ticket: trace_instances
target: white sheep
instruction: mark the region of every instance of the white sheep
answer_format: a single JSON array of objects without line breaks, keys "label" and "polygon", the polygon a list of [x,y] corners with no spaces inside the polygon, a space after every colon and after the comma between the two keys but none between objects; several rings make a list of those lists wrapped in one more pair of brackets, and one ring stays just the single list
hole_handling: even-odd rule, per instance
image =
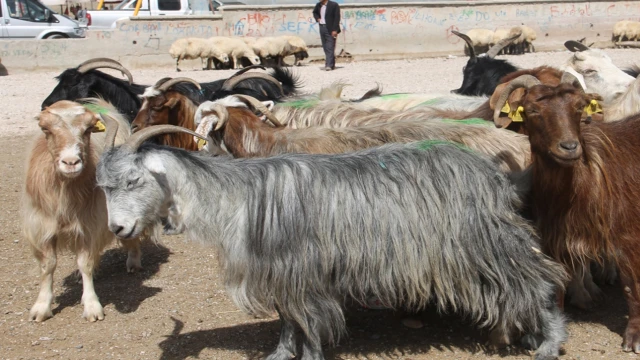
[{"label": "white sheep", "polygon": [[292,35],[284,35],[279,37],[286,39],[293,48],[293,54],[296,60],[294,64],[297,65],[301,65],[301,61],[308,57],[308,48],[305,42],[301,37]]},{"label": "white sheep", "polygon": [[[473,44],[476,53],[484,53],[488,50],[490,45],[493,41],[494,33],[492,30],[482,29],[470,29],[466,34],[471,40]],[[468,45],[465,48],[465,52],[468,56]]]},{"label": "white sheep", "polygon": [[612,42],[617,42],[622,41],[629,40],[627,37],[627,25],[633,22],[628,20],[623,20],[615,23],[613,28],[612,35]]},{"label": "white sheep", "polygon": [[[203,63],[203,68],[209,68],[210,61],[209,59],[214,58],[223,63],[228,63],[229,59],[226,53],[220,51],[206,39],[200,38],[183,38],[175,41],[170,48],[169,53],[171,57],[176,59],[176,71],[180,71],[179,66],[180,60],[196,59],[200,58]],[[204,64],[205,60],[207,62],[206,67]]]},{"label": "white sheep", "polygon": [[[53,274],[56,268],[57,252],[69,248],[77,257],[77,262],[83,284],[82,303],[84,307],[83,317],[92,322],[104,319],[103,309],[95,292],[93,282],[93,272],[99,263],[101,251],[114,240],[114,236],[109,230],[105,194],[96,187],[96,165],[104,149],[105,133],[91,133],[98,130],[104,130],[104,125],[100,129],[99,115],[80,104],[66,100],[57,102],[43,110],[38,117],[38,124],[42,130],[32,146],[28,161],[23,206],[23,233],[40,265],[41,275],[40,293],[30,312],[30,319],[40,322],[53,316],[51,306],[53,298]],[[112,105],[97,99],[92,102],[94,108],[121,123],[117,135],[117,141],[122,142],[129,136],[129,125]],[[139,239],[122,242],[129,251],[127,263],[128,272],[141,268]]]},{"label": "white sheep", "polygon": [[267,59],[272,58],[276,60],[277,66],[283,66],[283,58],[289,55],[292,55],[294,49],[287,39],[282,37],[263,37],[257,39],[252,45],[253,50],[261,59],[262,63],[266,63]]},{"label": "white sheep", "polygon": [[255,53],[252,48],[245,43],[242,38],[234,37],[213,37],[208,40],[220,49],[220,51],[228,55],[233,62],[233,68],[237,69],[241,67],[240,61],[243,57],[248,59],[253,65],[257,65],[261,63],[259,57]]}]

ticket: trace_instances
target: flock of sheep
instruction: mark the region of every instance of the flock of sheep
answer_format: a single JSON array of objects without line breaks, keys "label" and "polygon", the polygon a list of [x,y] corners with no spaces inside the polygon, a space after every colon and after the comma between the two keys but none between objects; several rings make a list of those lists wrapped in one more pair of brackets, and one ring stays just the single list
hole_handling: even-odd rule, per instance
[{"label": "flock of sheep", "polygon": [[273,60],[276,66],[284,66],[283,59],[288,56],[294,55],[296,64],[308,57],[307,47],[303,39],[297,36],[289,35],[284,36],[255,38],[251,37],[213,37],[208,39],[198,38],[185,38],[176,40],[171,46],[169,52],[172,58],[176,59],[176,68],[179,72],[179,61],[187,59],[201,59],[203,63],[203,68],[208,70],[213,68],[220,69],[230,68],[237,69],[249,65],[266,64]]},{"label": "flock of sheep", "polygon": [[523,54],[526,52],[536,52],[533,43],[537,38],[535,30],[525,25],[513,27],[509,29],[499,28],[494,31],[486,29],[471,29],[465,33],[471,39],[471,44],[467,44],[465,48],[465,54],[470,55],[470,47],[473,47],[476,53],[483,53],[496,44],[505,39],[512,38],[512,42],[500,52],[504,54]]},{"label": "flock of sheep", "polygon": [[[640,207],[640,81],[636,69],[617,69],[605,52],[572,40],[565,44],[572,53],[562,68],[519,69],[495,56],[516,41],[521,51],[531,48],[535,36],[522,27],[485,36],[455,33],[471,46],[463,82],[453,95],[384,94],[377,87],[356,99],[342,100],[340,83],[313,94],[301,94],[299,80],[291,68],[276,67],[264,72],[263,60],[307,51],[294,37],[254,39],[224,38],[178,40],[170,50],[175,59],[196,58],[239,67],[243,57],[252,62],[226,79],[206,83],[184,77],[159,79],[154,85],[136,84],[130,71],[113,59],[92,59],[59,74],[58,84],[44,101],[37,121],[42,131],[31,149],[25,186],[24,231],[41,266],[41,289],[29,317],[39,322],[50,318],[57,248],[69,248],[76,254],[83,281],[83,316],[90,321],[104,320],[104,312],[93,286],[93,273],[103,249],[116,238],[128,249],[127,269],[132,272],[141,267],[140,239],[181,233],[217,248],[229,297],[244,311],[258,315],[279,314],[282,324],[278,348],[267,358],[283,360],[298,356],[297,330],[301,330],[303,359],[323,359],[322,344],[336,342],[347,332],[343,307],[346,298],[365,305],[372,297],[385,307],[418,311],[433,303],[441,311],[456,311],[491,331],[490,340],[498,346],[519,342],[536,352],[535,359],[556,359],[567,336],[562,308],[565,290],[572,305],[589,309],[601,291],[593,280],[591,264],[602,269],[605,282],[622,281],[629,307],[629,323],[623,335],[623,350],[640,353],[640,259],[638,247]],[[127,81],[101,72],[104,67],[126,74]]]}]

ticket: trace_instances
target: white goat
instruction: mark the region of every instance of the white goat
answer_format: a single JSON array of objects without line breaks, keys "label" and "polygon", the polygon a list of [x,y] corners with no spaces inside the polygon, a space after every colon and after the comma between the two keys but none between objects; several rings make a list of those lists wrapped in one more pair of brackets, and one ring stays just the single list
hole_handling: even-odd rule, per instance
[{"label": "white goat", "polygon": [[259,57],[255,53],[252,48],[245,43],[242,38],[232,37],[213,37],[208,40],[218,47],[220,51],[228,55],[234,63],[234,69],[237,69],[241,67],[240,59],[244,57],[248,59],[253,65],[257,65],[261,63]]},{"label": "white goat", "polygon": [[569,72],[577,77],[586,92],[601,94],[605,106],[627,92],[630,83],[636,80],[614,65],[610,57],[603,51],[596,49],[592,49],[576,41],[567,41],[564,46],[575,53],[565,63],[565,71]]},{"label": "white goat", "polygon": [[[38,117],[38,123],[43,133],[37,137],[29,155],[23,204],[23,233],[30,244],[41,270],[41,283],[39,295],[30,312],[30,319],[40,322],[53,316],[51,308],[53,297],[53,276],[56,266],[58,251],[66,248],[75,253],[83,284],[82,303],[84,307],[83,317],[90,321],[104,320],[104,312],[93,287],[93,271],[99,263],[101,251],[113,241],[114,237],[108,227],[106,202],[104,193],[96,188],[96,165],[104,147],[105,134],[91,134],[100,126],[104,127],[98,120],[99,116],[78,103],[67,101],[59,101],[42,111]],[[117,134],[117,141],[122,142],[129,136],[129,124],[111,105],[101,100],[92,100],[93,107],[109,115],[121,124]],[[122,243],[129,251],[127,262],[128,271],[141,268],[140,255],[140,244],[138,239]]]}]

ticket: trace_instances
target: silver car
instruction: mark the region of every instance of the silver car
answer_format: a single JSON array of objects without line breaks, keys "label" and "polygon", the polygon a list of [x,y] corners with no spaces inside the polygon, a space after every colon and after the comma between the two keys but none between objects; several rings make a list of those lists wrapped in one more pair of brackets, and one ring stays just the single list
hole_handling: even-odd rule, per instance
[{"label": "silver car", "polygon": [[68,38],[81,38],[85,36],[86,26],[65,16],[56,13],[38,1],[36,0],[0,0],[0,38],[30,38],[45,39]]}]

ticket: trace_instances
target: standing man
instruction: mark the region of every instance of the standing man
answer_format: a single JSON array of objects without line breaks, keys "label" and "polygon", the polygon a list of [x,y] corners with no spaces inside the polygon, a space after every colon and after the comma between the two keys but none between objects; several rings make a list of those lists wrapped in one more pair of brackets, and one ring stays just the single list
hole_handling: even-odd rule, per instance
[{"label": "standing man", "polygon": [[341,32],[340,27],[340,9],[338,3],[328,0],[322,0],[317,3],[313,11],[313,16],[319,24],[320,33],[323,49],[325,53],[325,62],[326,62],[324,70],[329,71],[335,69],[335,47],[338,34]]}]

